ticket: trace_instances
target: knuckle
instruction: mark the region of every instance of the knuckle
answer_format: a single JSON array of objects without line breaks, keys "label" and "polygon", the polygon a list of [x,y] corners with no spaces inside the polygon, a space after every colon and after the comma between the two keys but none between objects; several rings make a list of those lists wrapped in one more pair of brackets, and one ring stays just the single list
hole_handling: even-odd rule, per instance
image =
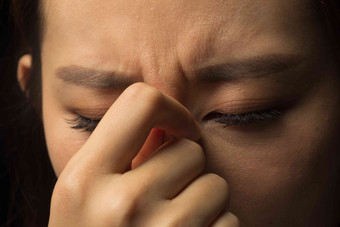
[{"label": "knuckle", "polygon": [[127,199],[124,194],[115,194],[115,196],[114,197],[110,199],[106,196],[101,196],[97,202],[99,205],[99,202],[104,209],[98,209],[98,206],[92,206],[92,211],[93,217],[96,217],[98,226],[126,226],[128,221],[130,221],[128,219],[130,212],[130,207],[129,202],[131,201]]},{"label": "knuckle", "polygon": [[111,204],[111,211],[119,211],[123,213],[127,213],[131,211],[129,210],[133,210],[136,198],[135,200],[134,196],[132,192],[128,191],[122,191],[118,193],[115,193],[115,197]]},{"label": "knuckle", "polygon": [[74,206],[78,204],[78,205],[82,203],[82,199],[85,192],[84,188],[87,188],[85,184],[86,181],[83,176],[79,176],[79,174],[74,173],[66,176],[59,177],[58,181],[57,182],[53,191],[52,200],[53,198],[54,203],[61,204],[67,204],[71,205],[72,204]]},{"label": "knuckle", "polygon": [[115,224],[119,225],[128,222],[129,218],[135,214],[138,207],[139,201],[139,200],[135,193],[129,190],[121,190],[120,192],[116,192],[114,197],[111,201],[110,199],[109,209],[106,211],[110,213],[106,216],[112,221],[112,217],[113,215],[115,220]]}]

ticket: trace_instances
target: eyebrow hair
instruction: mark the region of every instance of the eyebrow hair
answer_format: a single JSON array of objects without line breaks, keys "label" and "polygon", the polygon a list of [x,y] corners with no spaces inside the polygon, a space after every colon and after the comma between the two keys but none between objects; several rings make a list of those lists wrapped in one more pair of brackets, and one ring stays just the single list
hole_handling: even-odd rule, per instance
[{"label": "eyebrow hair", "polygon": [[[197,81],[201,83],[213,83],[223,81],[231,81],[252,77],[260,77],[268,75],[271,75],[291,69],[295,67],[301,63],[301,56],[296,55],[270,54],[272,55],[259,56],[224,63],[207,66],[193,70]],[[96,69],[92,69],[80,66],[72,65],[71,66],[61,67],[56,70],[56,75],[65,82],[94,89],[120,89],[125,88],[134,83],[139,82],[135,78],[123,73],[112,71],[105,71]]]},{"label": "eyebrow hair", "polygon": [[107,71],[83,67],[81,66],[72,65],[58,68],[56,72],[57,77],[61,79],[65,82],[85,87],[95,89],[118,89],[125,88],[134,83],[139,82],[135,78],[123,73],[114,71]]},{"label": "eyebrow hair", "polygon": [[197,69],[194,69],[194,73],[196,74],[197,80],[202,82],[209,83],[217,82],[222,81],[231,81],[240,79],[266,76],[273,75],[277,73],[292,69],[299,65],[302,61],[302,57],[297,55],[269,54],[271,55],[260,56],[256,56],[251,58],[238,60],[230,62],[218,64],[213,65]]}]

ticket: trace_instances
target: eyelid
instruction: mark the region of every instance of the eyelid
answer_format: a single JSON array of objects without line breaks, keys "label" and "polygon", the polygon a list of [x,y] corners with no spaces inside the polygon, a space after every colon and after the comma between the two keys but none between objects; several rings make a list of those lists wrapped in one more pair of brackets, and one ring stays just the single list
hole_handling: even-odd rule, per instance
[{"label": "eyelid", "polygon": [[94,119],[88,118],[78,114],[76,114],[76,117],[72,119],[65,119],[67,123],[71,126],[72,129],[81,130],[83,131],[81,132],[92,132],[97,126],[101,119]]},{"label": "eyelid", "polygon": [[213,121],[220,124],[224,125],[224,127],[240,125],[238,126],[246,126],[251,124],[265,122],[277,119],[278,118],[283,114],[283,111],[275,109],[267,109],[265,110],[258,110],[256,111],[239,114],[233,114],[214,112],[208,114],[204,119],[206,121]]},{"label": "eyelid", "polygon": [[70,112],[76,116],[79,116],[84,118],[98,120],[102,119],[104,115],[105,115],[109,108],[83,108],[81,109],[71,109]]},{"label": "eyelid", "polygon": [[294,108],[299,101],[299,99],[291,97],[287,97],[279,99],[256,99],[238,100],[225,102],[219,105],[217,105],[209,111],[207,111],[205,115],[201,115],[200,119],[204,119],[208,115],[211,113],[217,113],[229,115],[242,115],[257,112],[264,112],[270,110],[276,110],[281,112],[285,112],[289,109]]},{"label": "eyelid", "polygon": [[252,112],[261,111],[262,111],[275,108],[277,106],[281,106],[278,101],[268,100],[234,100],[236,101],[227,102],[215,107],[213,110],[209,111],[210,112],[217,112],[231,115],[244,114]]},{"label": "eyelid", "polygon": [[83,119],[91,120],[95,121],[99,121],[103,118],[102,117],[101,115],[91,116],[87,115],[77,114],[77,116]]},{"label": "eyelid", "polygon": [[272,108],[254,109],[247,111],[243,110],[237,111],[232,111],[218,110],[212,111],[205,116],[204,116],[203,120],[209,120],[214,116],[220,115],[227,116],[231,116],[229,117],[236,116],[243,116],[256,113],[262,113],[270,111],[273,111],[282,112],[283,109],[279,108],[274,108],[274,107]]}]

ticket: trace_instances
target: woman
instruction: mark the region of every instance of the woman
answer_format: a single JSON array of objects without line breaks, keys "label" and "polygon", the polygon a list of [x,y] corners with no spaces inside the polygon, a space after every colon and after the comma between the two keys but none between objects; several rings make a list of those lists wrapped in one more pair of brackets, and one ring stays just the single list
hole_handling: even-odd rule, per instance
[{"label": "woman", "polygon": [[[325,12],[334,2],[321,3],[312,0],[286,1],[279,0],[263,1],[155,1],[46,1],[26,3],[14,1],[18,21],[26,23],[29,51],[22,55],[18,62],[17,77],[21,88],[41,115],[49,157],[58,179],[53,192],[48,226],[239,226],[334,226],[338,224],[339,201],[338,194],[339,176],[340,92],[338,46],[336,17],[325,18]],[[35,16],[29,21],[22,17],[31,12]]]}]

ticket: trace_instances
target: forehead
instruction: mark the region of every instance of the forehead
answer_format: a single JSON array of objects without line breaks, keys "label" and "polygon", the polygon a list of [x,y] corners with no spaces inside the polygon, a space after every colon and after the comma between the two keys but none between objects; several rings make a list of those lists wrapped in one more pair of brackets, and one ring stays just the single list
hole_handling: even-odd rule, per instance
[{"label": "forehead", "polygon": [[83,1],[79,0],[71,1],[66,0],[54,1],[46,0],[44,4],[44,13],[46,20],[46,29],[44,41],[49,48],[57,52],[63,49],[75,54],[69,54],[71,61],[75,60],[76,56],[88,59],[92,62],[108,59],[112,61],[121,61],[152,57],[160,59],[165,58],[169,59],[174,57],[181,58],[185,61],[193,61],[205,58],[222,51],[224,56],[227,52],[229,56],[242,55],[242,51],[250,48],[254,51],[269,48],[280,48],[284,50],[295,49],[299,40],[299,36],[308,33],[312,24],[310,18],[311,12],[308,0],[200,0],[194,1],[172,0],[95,0]]}]

